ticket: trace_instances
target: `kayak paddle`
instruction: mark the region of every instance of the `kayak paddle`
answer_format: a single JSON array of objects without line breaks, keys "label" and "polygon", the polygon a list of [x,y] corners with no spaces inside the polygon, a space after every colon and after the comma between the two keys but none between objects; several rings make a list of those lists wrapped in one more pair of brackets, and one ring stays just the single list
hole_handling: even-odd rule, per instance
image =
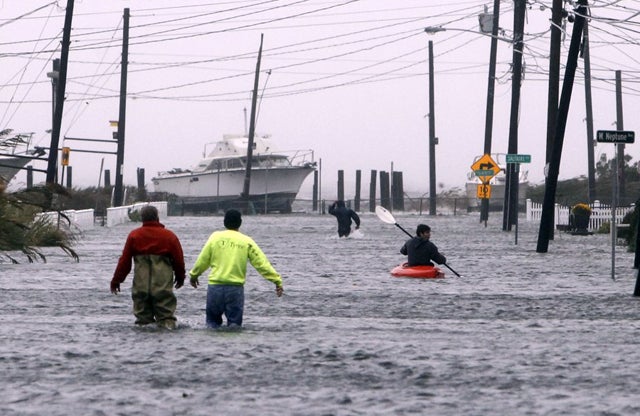
[{"label": "kayak paddle", "polygon": [[[405,233],[410,237],[414,236],[407,231],[401,226],[397,223],[394,217],[388,210],[381,206],[376,206],[375,212],[379,219],[386,223],[395,225],[397,227]],[[448,265],[449,264],[444,263],[444,267],[445,266],[458,277],[460,277],[460,275]]]}]

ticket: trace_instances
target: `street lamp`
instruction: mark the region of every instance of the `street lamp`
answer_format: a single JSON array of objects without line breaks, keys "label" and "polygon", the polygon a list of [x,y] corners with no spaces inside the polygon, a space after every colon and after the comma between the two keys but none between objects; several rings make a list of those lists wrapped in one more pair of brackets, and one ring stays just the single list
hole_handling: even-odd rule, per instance
[{"label": "street lamp", "polygon": [[[500,40],[513,44],[512,40],[498,36],[498,33],[504,35],[504,31],[499,28],[499,14],[500,0],[494,0],[494,8],[492,13],[489,13],[486,5],[483,12],[478,15],[479,20],[480,32],[466,29],[448,28],[440,26],[431,26],[424,29],[426,33],[431,34],[448,30],[467,32],[491,37],[491,45],[487,99],[487,108],[485,124],[485,133],[484,154],[491,154],[491,144],[493,117],[493,108],[496,58],[497,48],[497,41]],[[485,222],[485,227],[488,217],[488,213],[489,203],[488,199],[484,198],[482,200],[480,220]]]},{"label": "street lamp", "polygon": [[58,82],[60,74],[60,59],[53,59],[53,70],[46,73],[47,77],[51,79],[52,87],[52,127],[54,122],[55,114],[55,107],[57,99]]},{"label": "street lamp", "polygon": [[[464,32],[491,37],[494,37],[492,33],[491,28],[481,23],[481,30],[477,31],[468,29],[452,28],[447,28],[440,26],[431,26],[425,27],[424,31],[429,34],[434,34],[438,32],[447,31],[457,31]],[[510,43],[513,43],[513,40],[505,37],[495,36],[496,39]],[[504,31],[500,31],[504,34]]]}]

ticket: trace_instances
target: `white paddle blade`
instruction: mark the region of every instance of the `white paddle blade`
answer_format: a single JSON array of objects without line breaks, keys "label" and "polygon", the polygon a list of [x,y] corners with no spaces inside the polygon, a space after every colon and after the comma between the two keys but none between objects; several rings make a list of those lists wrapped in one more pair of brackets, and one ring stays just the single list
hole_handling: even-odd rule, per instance
[{"label": "white paddle blade", "polygon": [[375,212],[379,219],[386,223],[391,224],[396,224],[395,218],[393,216],[388,210],[381,206],[376,206],[375,211]]}]

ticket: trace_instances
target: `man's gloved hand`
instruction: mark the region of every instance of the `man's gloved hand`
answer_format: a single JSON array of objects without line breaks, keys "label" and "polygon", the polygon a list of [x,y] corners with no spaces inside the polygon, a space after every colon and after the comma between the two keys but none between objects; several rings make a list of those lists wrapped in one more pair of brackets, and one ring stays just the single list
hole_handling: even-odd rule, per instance
[{"label": "man's gloved hand", "polygon": [[117,295],[120,291],[120,284],[112,280],[110,286],[111,293]]}]

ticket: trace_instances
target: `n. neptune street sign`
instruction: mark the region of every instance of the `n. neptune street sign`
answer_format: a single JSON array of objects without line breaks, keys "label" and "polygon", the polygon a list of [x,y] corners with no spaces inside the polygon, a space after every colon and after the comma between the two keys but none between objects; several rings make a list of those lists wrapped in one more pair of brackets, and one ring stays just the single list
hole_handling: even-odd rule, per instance
[{"label": "n. neptune street sign", "polygon": [[615,131],[597,130],[597,142],[612,143],[634,143],[635,137],[635,131]]}]

